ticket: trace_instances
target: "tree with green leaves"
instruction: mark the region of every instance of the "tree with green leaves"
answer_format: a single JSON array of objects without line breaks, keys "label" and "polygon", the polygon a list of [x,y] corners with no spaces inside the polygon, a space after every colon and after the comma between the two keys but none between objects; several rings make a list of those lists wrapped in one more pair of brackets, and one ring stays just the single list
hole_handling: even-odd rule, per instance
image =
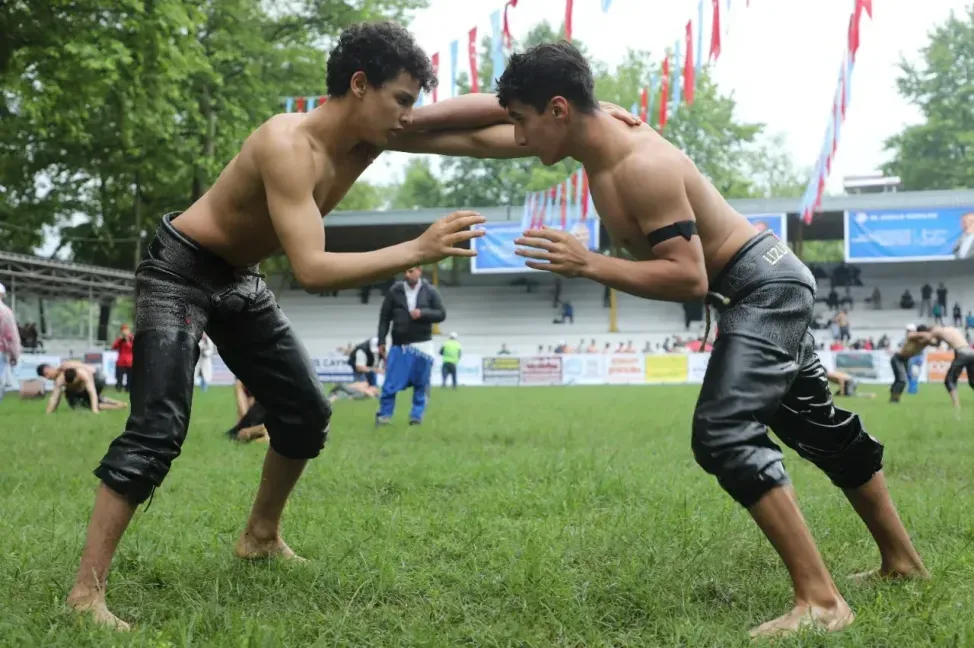
[{"label": "tree with green leaves", "polygon": [[948,19],[932,31],[926,46],[921,49],[918,64],[902,60],[897,85],[901,95],[920,110],[923,120],[918,124],[906,126],[902,131],[887,140],[886,147],[892,154],[892,159],[883,168],[884,173],[900,177],[905,190],[957,189],[974,186],[974,81],[970,72],[974,67],[974,3],[957,13],[952,12]]},{"label": "tree with green leaves", "polygon": [[[361,20],[382,17],[403,18],[408,12],[425,5],[427,0],[304,0],[272,12],[262,0],[54,0],[35,12],[26,8],[34,4],[18,2],[0,8],[0,27],[6,36],[0,44],[0,230],[5,248],[28,253],[42,242],[42,226],[56,226],[63,237],[61,243],[75,261],[131,269],[163,213],[186,208],[204,192],[250,132],[282,108],[281,96],[323,94],[324,53],[344,26]],[[349,198],[364,197],[365,188]]]}]

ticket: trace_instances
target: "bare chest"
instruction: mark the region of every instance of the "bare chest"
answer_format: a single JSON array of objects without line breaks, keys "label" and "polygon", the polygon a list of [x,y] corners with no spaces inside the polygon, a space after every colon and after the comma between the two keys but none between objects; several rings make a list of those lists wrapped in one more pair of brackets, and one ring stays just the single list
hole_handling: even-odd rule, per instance
[{"label": "bare chest", "polygon": [[612,238],[613,244],[618,245],[625,249],[635,258],[642,260],[650,260],[654,258],[648,241],[642,231],[634,214],[632,214],[611,182],[593,180],[591,184],[592,198],[600,219]]},{"label": "bare chest", "polygon": [[376,158],[378,152],[362,150],[354,150],[346,157],[340,160],[328,161],[322,165],[323,171],[315,187],[313,194],[315,202],[323,216],[327,215],[338,205],[361,175]]}]

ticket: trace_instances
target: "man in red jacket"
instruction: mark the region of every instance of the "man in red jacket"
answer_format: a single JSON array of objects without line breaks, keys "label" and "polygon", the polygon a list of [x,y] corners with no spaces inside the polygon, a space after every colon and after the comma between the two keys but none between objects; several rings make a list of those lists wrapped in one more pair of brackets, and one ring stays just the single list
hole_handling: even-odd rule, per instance
[{"label": "man in red jacket", "polygon": [[124,380],[124,391],[130,391],[131,373],[133,362],[133,345],[134,337],[131,333],[127,324],[123,324],[120,329],[121,335],[113,342],[112,349],[118,351],[118,356],[116,362],[116,391],[123,391],[123,378]]}]

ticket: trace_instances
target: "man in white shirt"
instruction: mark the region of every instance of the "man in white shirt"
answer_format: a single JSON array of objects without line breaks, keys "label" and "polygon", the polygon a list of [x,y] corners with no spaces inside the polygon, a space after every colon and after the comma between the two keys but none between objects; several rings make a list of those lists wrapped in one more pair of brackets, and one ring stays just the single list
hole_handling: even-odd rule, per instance
[{"label": "man in white shirt", "polygon": [[[445,320],[446,312],[440,295],[435,287],[422,279],[422,267],[413,267],[406,271],[404,281],[393,284],[386,296],[381,309],[378,333],[379,355],[386,358],[386,370],[380,402],[380,407],[376,415],[376,425],[389,424],[394,411],[396,395],[408,387],[413,386],[413,404],[410,414],[410,425],[419,425],[423,420],[434,359],[434,346],[432,340],[432,326]],[[386,354],[386,340],[391,325],[392,346]]]}]

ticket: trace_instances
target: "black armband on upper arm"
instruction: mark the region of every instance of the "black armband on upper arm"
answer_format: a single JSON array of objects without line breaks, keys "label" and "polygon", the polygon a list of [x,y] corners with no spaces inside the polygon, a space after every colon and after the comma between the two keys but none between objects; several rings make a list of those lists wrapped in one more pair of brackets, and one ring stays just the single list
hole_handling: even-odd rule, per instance
[{"label": "black armband on upper arm", "polygon": [[653,247],[667,240],[680,236],[689,241],[693,235],[697,233],[696,225],[694,220],[686,220],[673,223],[659,228],[651,232],[646,235],[651,247]]}]

